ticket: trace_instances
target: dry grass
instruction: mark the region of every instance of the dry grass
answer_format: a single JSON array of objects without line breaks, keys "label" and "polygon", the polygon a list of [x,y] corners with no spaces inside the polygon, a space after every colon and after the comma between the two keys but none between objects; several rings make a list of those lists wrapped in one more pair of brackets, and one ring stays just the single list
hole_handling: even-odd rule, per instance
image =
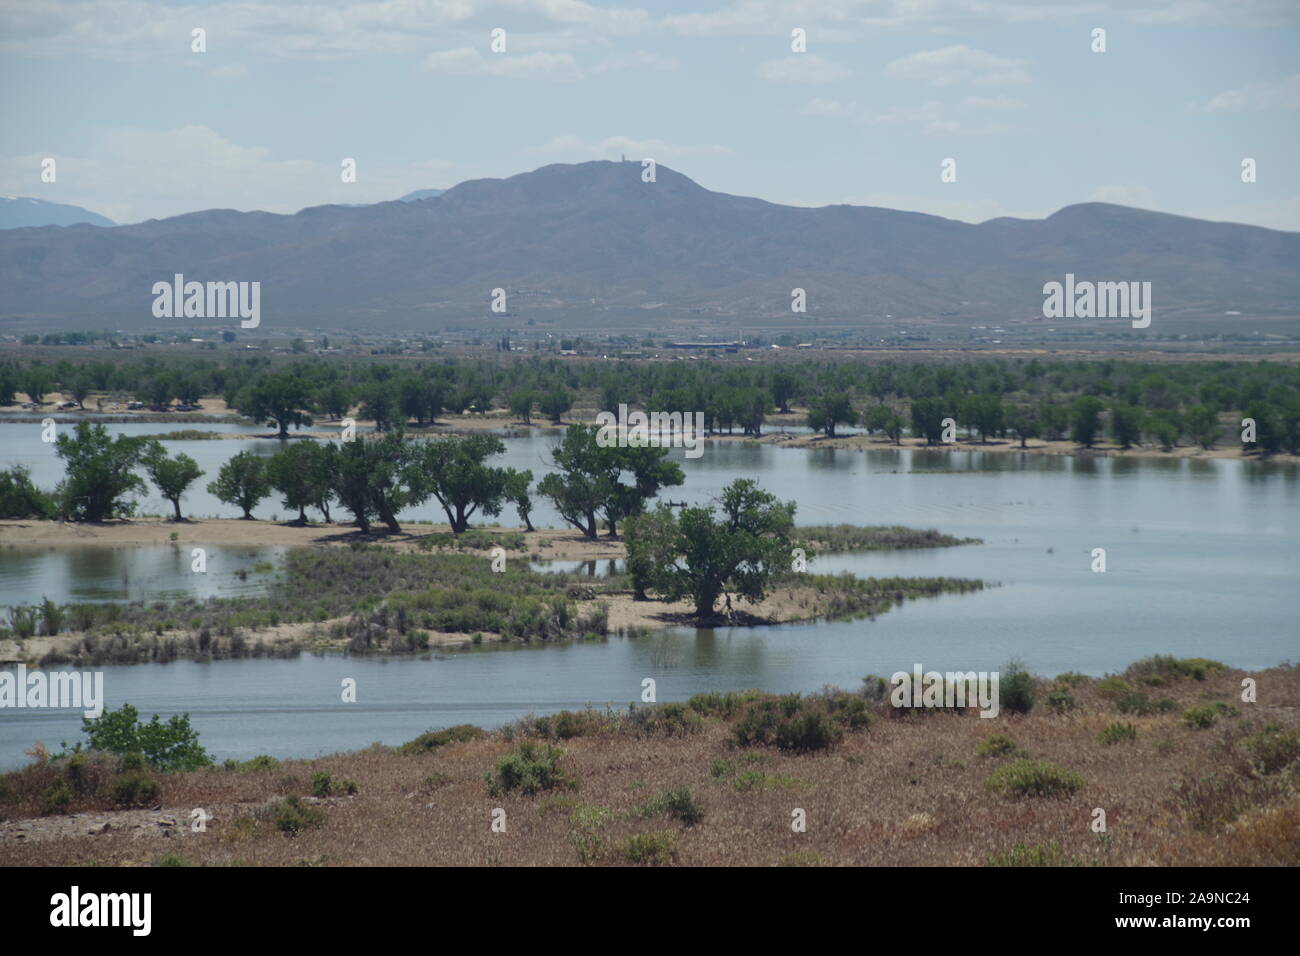
[{"label": "dry grass", "polygon": [[[1218,671],[1161,685],[1178,709],[1123,718],[1136,727],[1136,738],[1116,747],[1099,741],[1101,730],[1121,717],[1114,701],[1098,694],[1095,679],[1074,682],[1075,707],[1060,714],[1043,705],[1053,682],[1041,681],[1031,713],[988,720],[958,712],[876,719],[864,730],[847,729],[831,748],[801,755],[769,747],[738,748],[732,731],[743,707],[729,716],[697,716],[691,733],[649,735],[625,715],[592,715],[567,722],[576,736],[563,737],[554,722],[542,724],[546,745],[559,746],[564,777],[576,785],[524,796],[515,791],[491,797],[484,776],[523,740],[540,738],[536,721],[413,755],[382,747],[251,772],[217,769],[162,777],[162,805],[183,821],[196,806],[213,815],[205,833],[146,838],[124,829],[91,835],[81,832],[37,843],[14,838],[15,819],[38,812],[30,799],[12,796],[0,805],[0,865],[147,865],[167,852],[202,865],[954,865],[1299,865],[1300,857],[1300,758],[1290,750],[1300,725],[1300,668],[1285,666],[1253,674],[1261,690],[1259,703],[1239,702],[1242,671]],[[1050,798],[1001,796],[986,784],[991,773],[1024,755],[1077,774],[1084,784],[1070,796]],[[292,793],[325,815],[323,824],[288,837],[275,826],[272,805]],[[1202,730],[1184,725],[1181,710],[1215,700],[1234,703],[1239,713]],[[357,795],[312,799],[312,778],[319,770],[360,784]],[[977,756],[982,740],[1004,733],[1020,751]],[[109,819],[102,804],[78,797],[68,811],[98,812],[88,823]],[[1091,832],[1094,807],[1106,810],[1107,833]],[[505,810],[506,832],[492,831],[494,808]],[[806,833],[790,829],[795,809],[806,814]]]}]

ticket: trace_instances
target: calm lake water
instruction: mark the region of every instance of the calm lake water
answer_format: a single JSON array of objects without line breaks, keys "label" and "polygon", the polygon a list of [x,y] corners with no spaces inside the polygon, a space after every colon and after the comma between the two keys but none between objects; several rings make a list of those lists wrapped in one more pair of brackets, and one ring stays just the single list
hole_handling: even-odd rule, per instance
[{"label": "calm lake water", "polygon": [[[474,649],[421,660],[376,660],[307,656],[295,661],[190,662],[104,669],[108,707],[130,701],[146,714],[190,711],[206,745],[219,757],[304,756],[408,739],[427,729],[465,722],[496,726],[525,714],[638,699],[642,677],[656,678],[659,700],[679,700],[704,690],[756,688],[810,692],[828,683],[852,687],[865,675],[912,668],[995,670],[1017,656],[1035,672],[1052,675],[1069,669],[1099,675],[1153,653],[1212,657],[1249,669],[1295,660],[1300,644],[1297,579],[1300,562],[1300,469],[1268,463],[1117,458],[1095,459],[970,452],[799,450],[719,442],[706,444],[703,458],[682,461],[687,483],[667,493],[673,500],[706,501],[735,477],[751,477],[782,498],[798,501],[798,523],[905,524],[985,539],[982,545],[920,551],[825,557],[812,570],[874,575],[977,577],[998,585],[982,592],[911,602],[871,621],[698,631],[682,629],[646,638],[564,646]],[[75,712],[0,711],[0,767],[20,764],[33,741],[73,740],[81,723]],[[19,568],[0,553],[0,593],[33,593],[83,573],[65,559],[42,557],[34,567]],[[41,484],[57,481],[58,463],[4,426],[0,428],[0,465],[26,461]],[[509,440],[500,462],[546,473],[553,434]],[[273,452],[274,441],[171,442],[213,473],[225,457],[251,446]],[[165,554],[139,558],[164,592],[193,580],[183,566],[169,579]],[[186,513],[233,515],[204,492],[186,499]],[[358,703],[341,704],[339,686],[345,676],[358,680]],[[540,501],[533,522],[560,526],[559,518]],[[1092,549],[1106,548],[1107,573],[1091,572]],[[405,517],[439,520],[442,513],[424,506]],[[119,572],[115,569],[99,572],[102,587]],[[278,509],[266,502],[256,513],[268,517]]]}]

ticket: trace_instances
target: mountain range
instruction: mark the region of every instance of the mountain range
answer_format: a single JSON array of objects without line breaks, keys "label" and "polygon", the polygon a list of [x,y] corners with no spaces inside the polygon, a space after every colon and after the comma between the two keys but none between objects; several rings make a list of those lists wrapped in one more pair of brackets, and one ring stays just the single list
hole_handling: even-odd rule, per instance
[{"label": "mountain range", "polygon": [[[1072,204],[1041,220],[1001,218],[973,225],[931,215],[864,206],[793,207],[711,191],[660,164],[654,182],[643,182],[640,163],[600,161],[552,165],[507,178],[471,180],[426,199],[422,190],[396,201],[360,206],[319,206],[288,215],[215,209],[108,229],[83,225],[0,231],[0,328],[156,328],[167,323],[227,328],[222,319],[159,320],[151,314],[152,285],[181,273],[189,281],[260,281],[262,329],[334,328],[394,331],[521,326],[528,322],[643,328],[690,320],[878,323],[892,328],[942,315],[997,321],[1042,318],[1043,284],[1073,275],[1080,281],[1150,281],[1156,325],[1188,316],[1295,316],[1300,313],[1300,234],[1201,220],[1103,203]],[[791,314],[792,289],[806,290],[807,315]],[[489,311],[493,289],[505,289],[505,315]]]},{"label": "mountain range", "polygon": [[52,225],[59,226],[83,223],[99,226],[114,226],[114,222],[108,218],[75,205],[56,203],[28,197],[0,197],[0,229],[6,229]]}]

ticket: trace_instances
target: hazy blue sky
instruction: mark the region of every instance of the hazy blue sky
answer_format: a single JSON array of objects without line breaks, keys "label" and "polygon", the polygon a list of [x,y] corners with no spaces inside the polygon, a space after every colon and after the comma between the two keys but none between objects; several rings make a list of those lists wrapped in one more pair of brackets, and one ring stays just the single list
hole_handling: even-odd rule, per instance
[{"label": "hazy blue sky", "polygon": [[[831,0],[625,4],[551,0],[354,0],[350,2],[165,2],[153,0],[0,0],[0,193],[76,203],[125,223],[213,207],[289,212],[318,203],[376,201],[472,178],[506,176],[554,162],[652,156],[709,188],[793,204],[855,203],[913,209],[976,222],[999,215],[1042,216],[1071,203],[1100,199],[1195,216],[1300,230],[1296,119],[1300,101],[1300,3],[1295,0],[1068,2],[981,0]],[[40,182],[40,160],[50,155],[58,162],[55,184]],[[340,183],[342,158],[358,160],[358,182]],[[1241,182],[1242,157],[1258,161],[1258,182]],[[940,182],[940,162],[957,160],[957,183]],[[207,53],[190,52],[194,27],[207,30]],[[791,53],[793,28],[807,30],[807,53]],[[506,30],[506,53],[490,52],[490,31]],[[1105,28],[1107,52],[1092,53],[1092,30]]]}]

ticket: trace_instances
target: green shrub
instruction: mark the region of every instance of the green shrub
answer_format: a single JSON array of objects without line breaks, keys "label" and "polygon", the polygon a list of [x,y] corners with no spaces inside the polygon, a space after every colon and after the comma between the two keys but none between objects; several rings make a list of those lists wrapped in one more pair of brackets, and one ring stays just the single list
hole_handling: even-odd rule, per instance
[{"label": "green shrub", "polygon": [[[149,723],[138,721],[138,710],[128,703],[117,710],[105,710],[99,718],[83,718],[82,730],[89,740],[85,748],[118,754],[141,753],[150,765],[166,772],[194,770],[211,764],[211,759],[198,740],[199,734],[191,727],[188,714],[174,716],[163,724],[156,713]],[[79,752],[83,747],[78,743],[73,752]]]},{"label": "green shrub", "polygon": [[680,787],[665,791],[643,805],[640,809],[641,814],[645,816],[665,814],[682,822],[687,826],[694,826],[702,820],[704,815],[703,809],[687,787]]},{"label": "green shrub", "polygon": [[162,790],[156,780],[140,772],[131,772],[119,776],[112,783],[110,793],[114,805],[125,807],[141,807],[155,804]]},{"label": "green shrub", "polygon": [[1031,711],[1034,703],[1034,680],[1019,661],[1011,660],[1004,668],[1000,677],[999,696],[1001,708],[1017,713],[1027,713]]},{"label": "green shrub", "polygon": [[1004,734],[996,733],[986,738],[977,745],[976,755],[980,757],[990,757],[995,758],[1022,754],[1021,749],[1012,738]]},{"label": "green shrub", "polygon": [[690,708],[701,715],[731,719],[747,704],[763,696],[762,692],[757,690],[748,690],[740,692],[711,692],[695,695],[687,702]]},{"label": "green shrub", "polygon": [[313,774],[312,783],[312,795],[319,798],[323,798],[331,796],[334,792],[335,788],[330,773],[323,771],[318,771]]},{"label": "green shrub", "polygon": [[1114,676],[1108,676],[1099,681],[1096,689],[1099,696],[1105,699],[1117,700],[1133,693],[1132,685],[1122,677]]},{"label": "green shrub", "polygon": [[1256,773],[1267,775],[1280,772],[1300,759],[1300,729],[1284,730],[1276,724],[1268,724],[1261,731],[1241,739],[1240,746]]},{"label": "green shrub", "polygon": [[1076,701],[1072,694],[1068,691],[1062,688],[1058,688],[1053,690],[1048,694],[1047,701],[1049,708],[1056,713],[1064,713],[1074,709],[1076,706]]},{"label": "green shrub", "polygon": [[343,780],[337,785],[336,792],[341,792],[349,796],[356,795],[359,791],[359,784],[354,780],[349,778]]},{"label": "green shrub", "polygon": [[640,707],[635,707],[630,710],[625,725],[628,729],[640,736],[649,737],[663,736],[670,737],[685,736],[699,731],[703,726],[703,718],[686,704],[673,702]]},{"label": "green shrub", "polygon": [[398,752],[405,754],[414,754],[427,753],[449,744],[478,740],[487,736],[487,732],[476,726],[468,724],[463,724],[437,731],[429,731],[412,740],[397,747]]},{"label": "green shrub", "polygon": [[48,787],[43,796],[42,805],[42,815],[60,814],[65,813],[73,798],[73,792],[67,781],[60,777]]},{"label": "green shrub", "polygon": [[758,699],[748,704],[733,728],[733,739],[738,746],[775,746],[782,750],[799,753],[828,749],[842,738],[844,727],[865,726],[871,719],[868,701],[845,694],[833,694],[805,699],[797,694]]},{"label": "green shrub", "polygon": [[1207,729],[1215,724],[1219,715],[1219,710],[1212,705],[1207,704],[1190,707],[1183,712],[1183,721],[1186,726],[1193,729]]},{"label": "green shrub", "polygon": [[192,865],[187,858],[182,855],[174,853],[166,853],[155,858],[152,864],[155,867],[188,867]]},{"label": "green shrub", "polygon": [[276,827],[288,836],[294,836],[308,829],[324,825],[325,814],[319,809],[304,803],[298,795],[292,795],[275,803],[272,808],[272,817]]},{"label": "green shrub", "polygon": [[1056,682],[1067,687],[1073,688],[1085,683],[1089,680],[1086,675],[1076,672],[1066,672],[1056,676]]},{"label": "green shrub", "polygon": [[672,831],[661,831],[657,832],[633,835],[619,847],[619,854],[629,862],[637,864],[659,865],[671,863],[675,852],[675,839]]},{"label": "green shrub", "polygon": [[1203,658],[1192,658],[1180,659],[1165,655],[1156,655],[1136,662],[1127,668],[1125,675],[1131,679],[1150,686],[1160,686],[1183,679],[1205,680],[1208,675],[1226,669],[1226,665],[1220,662]]},{"label": "green shrub", "polygon": [[559,761],[563,756],[563,751],[554,746],[525,742],[498,760],[494,770],[487,773],[485,779],[490,794],[496,796],[516,790],[526,795],[533,795],[541,791],[564,787],[571,787],[572,783],[559,766]]},{"label": "green shrub", "polygon": [[600,712],[588,709],[583,711],[562,711],[553,715],[536,718],[531,721],[532,730],[540,736],[552,739],[566,740],[578,737],[595,735],[610,727],[612,723],[608,716]]},{"label": "green shrub", "polygon": [[998,768],[988,777],[987,784],[990,789],[1005,796],[1018,797],[1053,797],[1070,795],[1084,785],[1084,779],[1074,772],[1040,760],[1022,758]]},{"label": "green shrub", "polygon": [[1126,741],[1136,740],[1137,730],[1134,724],[1121,722],[1113,722],[1101,731],[1099,739],[1103,745],[1111,745]]},{"label": "green shrub", "polygon": [[278,769],[281,765],[280,760],[268,755],[258,755],[251,759],[240,764],[236,764],[239,772],[251,772],[266,771]]}]

